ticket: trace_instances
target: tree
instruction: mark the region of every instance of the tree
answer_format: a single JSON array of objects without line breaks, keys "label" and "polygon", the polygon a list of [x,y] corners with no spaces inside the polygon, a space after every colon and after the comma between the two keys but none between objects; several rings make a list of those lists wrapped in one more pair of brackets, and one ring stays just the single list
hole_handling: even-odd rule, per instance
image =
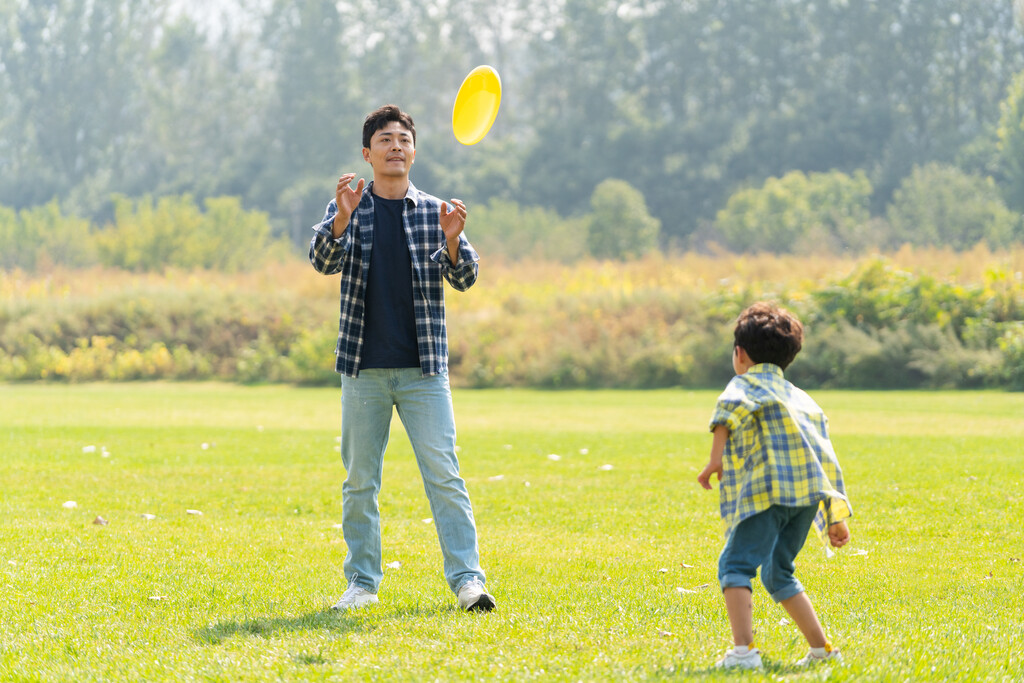
[{"label": "tree", "polygon": [[661,225],[659,220],[649,215],[643,194],[624,180],[610,179],[602,182],[595,188],[591,200],[592,213],[587,238],[587,244],[591,255],[597,258],[627,260],[641,256],[656,249]]},{"label": "tree", "polygon": [[1024,213],[1024,70],[1018,74],[1010,85],[1008,95],[1001,105],[1001,115],[997,131],[1000,168],[1004,180],[1003,195],[1008,206],[1020,213]]},{"label": "tree", "polygon": [[914,169],[895,192],[888,210],[888,220],[891,227],[889,246],[898,246],[905,243],[929,246],[948,246],[959,250],[968,249],[983,241],[993,248],[1001,248],[1021,239],[1020,216],[1008,210],[992,178],[969,175],[952,166],[933,163]]},{"label": "tree", "polygon": [[863,171],[851,177],[841,172],[803,174],[799,171],[793,171],[780,178],[769,178],[760,188],[748,188],[733,194],[716,218],[715,227],[727,247],[736,251],[749,252],[837,251],[850,248],[861,249],[870,245],[869,232],[871,185]]}]

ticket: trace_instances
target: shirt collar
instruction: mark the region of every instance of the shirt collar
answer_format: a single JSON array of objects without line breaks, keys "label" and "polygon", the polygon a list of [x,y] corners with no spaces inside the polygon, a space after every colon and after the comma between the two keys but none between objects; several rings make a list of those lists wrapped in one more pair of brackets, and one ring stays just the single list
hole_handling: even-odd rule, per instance
[{"label": "shirt collar", "polygon": [[[406,201],[410,202],[414,208],[418,205],[419,197],[419,192],[410,180],[405,199]],[[364,194],[372,194],[372,189],[374,182],[371,180],[364,190]]]},{"label": "shirt collar", "polygon": [[784,377],[784,372],[780,366],[770,363],[759,363],[750,367],[747,371],[748,374],[763,374],[776,375],[780,377]]}]

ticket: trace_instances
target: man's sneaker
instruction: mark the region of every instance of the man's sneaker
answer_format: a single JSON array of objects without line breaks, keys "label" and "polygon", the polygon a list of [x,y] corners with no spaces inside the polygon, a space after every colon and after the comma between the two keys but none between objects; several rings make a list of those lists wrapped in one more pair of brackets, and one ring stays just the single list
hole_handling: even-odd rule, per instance
[{"label": "man's sneaker", "polygon": [[491,611],[496,605],[494,597],[487,593],[482,582],[478,579],[474,578],[466,582],[458,591],[458,600],[460,608],[467,610]]},{"label": "man's sneaker", "polygon": [[360,608],[364,606],[378,603],[378,598],[376,594],[372,593],[357,585],[351,584],[341,598],[332,608],[333,610],[344,611]]},{"label": "man's sneaker", "polygon": [[827,652],[822,656],[816,655],[812,650],[804,657],[796,662],[796,665],[802,667],[826,662],[838,664],[842,664],[842,658],[839,650],[834,650],[827,646]]},{"label": "man's sneaker", "polygon": [[729,668],[758,669],[762,668],[762,663],[760,653],[756,648],[751,648],[745,653],[740,654],[731,649],[727,650],[722,658],[714,665],[719,668]]}]

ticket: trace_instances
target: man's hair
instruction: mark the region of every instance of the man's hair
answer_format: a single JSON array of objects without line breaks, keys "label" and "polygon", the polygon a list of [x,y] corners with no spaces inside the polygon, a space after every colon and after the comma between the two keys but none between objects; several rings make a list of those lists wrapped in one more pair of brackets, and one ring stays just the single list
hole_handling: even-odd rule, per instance
[{"label": "man's hair", "polygon": [[398,122],[412,134],[414,148],[416,141],[416,134],[415,127],[412,117],[401,110],[398,106],[389,104],[382,106],[368,115],[364,121],[362,137],[363,148],[369,148],[373,134],[384,128],[388,123]]},{"label": "man's hair", "polygon": [[772,363],[785,370],[802,348],[803,334],[803,327],[799,320],[791,313],[766,302],[758,302],[748,307],[738,317],[734,331],[734,345],[744,349],[751,360],[757,363]]}]

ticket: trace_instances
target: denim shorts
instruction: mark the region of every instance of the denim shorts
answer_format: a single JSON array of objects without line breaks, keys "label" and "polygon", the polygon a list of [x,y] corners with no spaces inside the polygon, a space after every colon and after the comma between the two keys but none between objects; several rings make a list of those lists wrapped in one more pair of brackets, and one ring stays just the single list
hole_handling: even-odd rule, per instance
[{"label": "denim shorts", "polygon": [[719,557],[719,581],[721,588],[743,587],[751,589],[751,580],[755,577],[757,568],[761,566],[761,582],[774,601],[779,602],[786,600],[804,591],[803,585],[794,577],[794,560],[806,541],[818,508],[817,504],[803,507],[789,507],[777,505],[744,520],[737,525],[729,537]]}]

